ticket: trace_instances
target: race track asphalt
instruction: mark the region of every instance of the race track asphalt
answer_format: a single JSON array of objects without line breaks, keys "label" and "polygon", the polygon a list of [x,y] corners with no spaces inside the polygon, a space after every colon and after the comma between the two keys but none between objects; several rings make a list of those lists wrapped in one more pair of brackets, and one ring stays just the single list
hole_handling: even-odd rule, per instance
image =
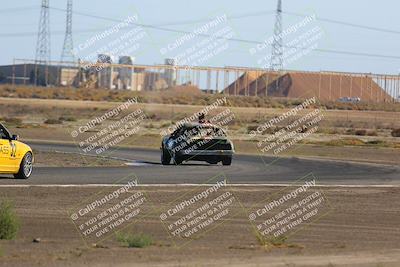
[{"label": "race track asphalt", "polygon": [[[235,155],[231,166],[211,165],[198,162],[189,162],[179,166],[161,166],[160,161],[160,150],[129,148],[119,148],[108,155],[124,159],[134,166],[110,167],[36,167],[30,179],[26,180],[17,180],[5,175],[0,176],[0,185],[53,185],[86,184],[112,184],[125,177],[135,174],[141,184],[201,184],[220,173],[225,175],[229,183],[238,184],[289,184],[308,174],[313,173],[317,179],[318,185],[400,185],[400,167],[381,165],[314,159],[264,157],[247,155]],[[47,151],[60,151],[70,153],[82,152],[75,145],[42,143],[28,143],[34,150]]]}]

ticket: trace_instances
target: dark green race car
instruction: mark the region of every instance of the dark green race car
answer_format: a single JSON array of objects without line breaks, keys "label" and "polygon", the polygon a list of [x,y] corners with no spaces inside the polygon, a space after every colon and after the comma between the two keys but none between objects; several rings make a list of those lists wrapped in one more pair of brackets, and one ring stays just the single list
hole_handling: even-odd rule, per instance
[{"label": "dark green race car", "polygon": [[217,126],[206,123],[189,123],[183,125],[175,130],[173,133],[164,137],[161,144],[161,163],[164,165],[168,165],[172,162],[178,165],[185,161],[204,161],[213,164],[217,164],[221,161],[223,165],[231,165],[234,152],[234,147],[232,142],[228,138],[224,130]]}]

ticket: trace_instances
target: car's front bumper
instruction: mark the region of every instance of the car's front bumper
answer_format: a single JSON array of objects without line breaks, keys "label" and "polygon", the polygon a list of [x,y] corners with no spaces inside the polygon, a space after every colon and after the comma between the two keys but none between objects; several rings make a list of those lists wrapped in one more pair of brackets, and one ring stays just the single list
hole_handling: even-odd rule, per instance
[{"label": "car's front bumper", "polygon": [[194,150],[190,151],[184,151],[180,152],[181,156],[232,156],[234,153],[234,151],[230,150]]}]

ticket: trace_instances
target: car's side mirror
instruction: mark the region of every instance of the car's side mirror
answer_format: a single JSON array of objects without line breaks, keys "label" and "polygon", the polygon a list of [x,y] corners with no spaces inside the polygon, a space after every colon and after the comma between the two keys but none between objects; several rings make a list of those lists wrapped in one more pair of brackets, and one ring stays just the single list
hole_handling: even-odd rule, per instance
[{"label": "car's side mirror", "polygon": [[12,135],[11,140],[13,140],[17,141],[19,138],[19,136],[17,135]]}]

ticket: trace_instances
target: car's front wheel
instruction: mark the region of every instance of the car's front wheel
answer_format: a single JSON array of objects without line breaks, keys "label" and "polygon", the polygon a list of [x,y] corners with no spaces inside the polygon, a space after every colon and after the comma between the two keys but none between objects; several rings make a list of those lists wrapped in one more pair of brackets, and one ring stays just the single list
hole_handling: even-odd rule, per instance
[{"label": "car's front wheel", "polygon": [[31,152],[27,152],[29,153],[26,153],[21,162],[19,170],[17,174],[13,174],[16,179],[27,179],[31,176],[33,169],[33,156]]},{"label": "car's front wheel", "polygon": [[171,156],[170,156],[169,152],[164,149],[162,149],[161,157],[161,161],[162,165],[169,165],[171,160]]}]

